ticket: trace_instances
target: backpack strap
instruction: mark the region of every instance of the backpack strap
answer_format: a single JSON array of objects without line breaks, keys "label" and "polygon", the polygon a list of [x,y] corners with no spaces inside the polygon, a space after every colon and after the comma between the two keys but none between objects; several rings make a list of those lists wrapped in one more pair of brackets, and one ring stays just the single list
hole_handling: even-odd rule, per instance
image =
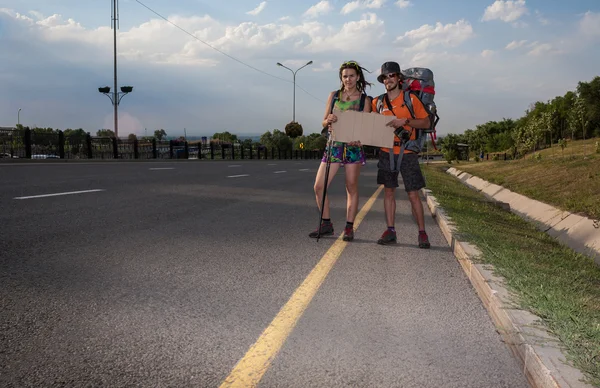
[{"label": "backpack strap", "polygon": [[414,109],[411,98],[411,92],[407,91],[404,91],[404,103],[408,110],[411,115],[411,118],[415,119]]},{"label": "backpack strap", "polygon": [[361,113],[364,109],[366,98],[367,97],[365,93],[362,93],[360,99],[359,111],[361,111]]},{"label": "backpack strap", "polygon": [[386,94],[381,94],[381,95],[377,97],[377,100],[376,109],[378,113],[381,113],[383,109],[383,106],[384,98]]},{"label": "backpack strap", "polygon": [[[332,113],[335,105],[335,102],[339,99],[339,95],[341,90],[336,90],[338,91],[333,91],[332,94],[331,103],[329,111],[330,115]],[[326,127],[324,127],[321,132],[322,135],[327,135],[328,128]]]},{"label": "backpack strap", "polygon": [[335,102],[339,99],[339,95],[341,91],[342,90],[338,90],[333,92],[332,91],[333,95],[331,102],[330,108],[329,110],[330,114],[332,113],[335,105]]}]

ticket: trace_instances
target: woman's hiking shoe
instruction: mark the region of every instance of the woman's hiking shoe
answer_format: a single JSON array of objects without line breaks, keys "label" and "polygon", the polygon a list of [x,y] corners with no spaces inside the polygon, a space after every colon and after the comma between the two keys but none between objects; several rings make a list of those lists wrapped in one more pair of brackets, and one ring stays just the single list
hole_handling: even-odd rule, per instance
[{"label": "woman's hiking shoe", "polygon": [[[333,224],[331,223],[321,223],[320,228],[320,235],[323,236],[327,235],[331,235],[334,233]],[[319,234],[319,230],[312,231],[309,235],[310,238],[317,238]]]},{"label": "woman's hiking shoe", "polygon": [[383,233],[381,237],[377,242],[377,243],[381,245],[385,245],[396,244],[397,240],[396,233],[391,231],[388,229]]},{"label": "woman's hiking shoe", "polygon": [[343,241],[352,241],[354,238],[354,231],[352,227],[346,227],[344,230]]},{"label": "woman's hiking shoe", "polygon": [[418,240],[418,244],[419,248],[428,249],[430,248],[430,244],[427,233],[424,231],[420,231],[419,233]]}]

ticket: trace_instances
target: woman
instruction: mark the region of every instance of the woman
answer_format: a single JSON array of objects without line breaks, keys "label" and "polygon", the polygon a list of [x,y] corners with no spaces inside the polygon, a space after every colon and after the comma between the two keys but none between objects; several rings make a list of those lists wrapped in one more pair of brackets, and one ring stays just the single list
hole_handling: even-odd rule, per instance
[{"label": "woman", "polygon": [[[343,241],[352,241],[354,237],[354,222],[358,209],[359,198],[358,193],[358,178],[361,166],[367,164],[363,148],[360,142],[352,142],[348,143],[334,142],[331,150],[330,163],[330,169],[327,188],[341,166],[345,167],[347,199],[347,218],[343,237]],[[371,112],[371,98],[365,95],[365,87],[372,84],[365,80],[362,67],[356,61],[350,61],[342,64],[339,70],[339,76],[341,83],[341,89],[331,93],[327,102],[325,114],[322,123],[323,127],[331,128],[331,124],[337,121],[337,117],[332,112],[334,107],[341,111],[350,110]],[[318,208],[321,210],[328,151],[326,149],[316,176],[314,188]],[[330,218],[329,198],[326,196],[320,228],[320,235],[330,235],[334,233],[333,225]],[[319,230],[310,233],[308,237],[317,238]]]}]

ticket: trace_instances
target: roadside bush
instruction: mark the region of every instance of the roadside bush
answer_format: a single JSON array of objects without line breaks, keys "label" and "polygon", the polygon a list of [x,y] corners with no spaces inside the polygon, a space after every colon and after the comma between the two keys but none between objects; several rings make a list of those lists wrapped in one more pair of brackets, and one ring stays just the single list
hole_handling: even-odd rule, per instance
[{"label": "roadside bush", "polygon": [[540,161],[542,158],[541,152],[540,154],[539,152],[535,154],[534,159],[538,161]]},{"label": "roadside bush", "polygon": [[450,149],[443,152],[443,154],[445,159],[448,163],[449,164],[453,163],[451,162],[457,159],[457,154],[455,150],[454,149]]},{"label": "roadside bush", "polygon": [[596,153],[600,153],[600,141],[596,141],[595,143],[596,149]]}]

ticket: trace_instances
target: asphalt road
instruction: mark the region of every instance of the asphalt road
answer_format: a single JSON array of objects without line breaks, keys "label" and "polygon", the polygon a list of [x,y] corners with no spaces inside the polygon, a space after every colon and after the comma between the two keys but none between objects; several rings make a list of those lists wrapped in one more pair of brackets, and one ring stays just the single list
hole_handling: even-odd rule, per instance
[{"label": "asphalt road", "polygon": [[[246,360],[251,369],[261,367],[259,387],[527,387],[526,381],[427,210],[427,227],[433,247],[429,251],[416,248],[416,231],[404,190],[398,191],[398,246],[380,246],[375,243],[385,228],[381,192],[359,225],[355,241],[347,244],[336,240],[345,223],[345,194],[342,169],[330,188],[335,236],[315,241],[306,235],[317,227],[318,215],[312,188],[319,161],[221,161],[0,164],[0,387],[95,386],[216,387],[237,377],[232,372],[240,360]],[[377,190],[375,164],[370,161],[360,176],[360,209]],[[313,269],[326,278],[313,289],[314,297],[301,286]],[[270,332],[258,351],[271,354],[267,365],[249,352],[265,332]],[[279,322],[275,319],[287,302],[296,298]],[[321,268],[324,259],[334,264],[328,273]]]}]

